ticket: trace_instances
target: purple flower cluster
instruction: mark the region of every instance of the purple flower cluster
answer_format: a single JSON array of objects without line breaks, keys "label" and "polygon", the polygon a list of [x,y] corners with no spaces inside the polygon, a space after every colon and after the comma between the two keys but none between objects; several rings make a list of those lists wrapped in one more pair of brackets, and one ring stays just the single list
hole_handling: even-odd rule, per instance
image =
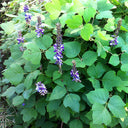
[{"label": "purple flower cluster", "polygon": [[81,82],[78,72],[76,68],[76,64],[75,61],[72,61],[73,65],[73,67],[70,73],[71,77],[73,77],[73,81],[80,82]]},{"label": "purple flower cluster", "polygon": [[24,7],[25,17],[25,19],[27,24],[30,24],[31,18],[32,16],[29,12],[28,14],[29,8],[26,4]]},{"label": "purple flower cluster", "polygon": [[26,4],[24,7],[24,12],[30,11],[29,10],[29,8]]},{"label": "purple flower cluster", "polygon": [[117,45],[118,43],[118,39],[117,41],[118,36],[114,36],[113,34],[114,39],[109,42],[110,45],[113,46]]},{"label": "purple flower cluster", "polygon": [[47,94],[48,92],[44,84],[40,82],[36,83],[36,88],[37,92],[39,92],[42,96],[43,94],[43,96]]},{"label": "purple flower cluster", "polygon": [[17,40],[19,45],[21,42],[24,43],[24,37],[23,39],[22,34],[20,30],[18,33],[18,37]]},{"label": "purple flower cluster", "polygon": [[64,51],[64,44],[63,46],[62,41],[61,28],[61,24],[57,23],[56,25],[57,29],[57,36],[56,43],[54,45],[54,52],[57,54],[54,55],[54,59],[56,59],[56,63],[54,64],[58,64],[61,70],[62,61],[63,55],[62,56],[62,51]]},{"label": "purple flower cluster", "polygon": [[44,32],[43,34],[44,30],[41,22],[41,17],[39,15],[37,18],[38,23],[37,23],[35,32],[37,32],[37,37],[39,38],[41,35],[42,34],[43,36]]},{"label": "purple flower cluster", "polygon": [[26,13],[25,16],[26,23],[30,24],[31,19],[32,15],[30,13]]}]

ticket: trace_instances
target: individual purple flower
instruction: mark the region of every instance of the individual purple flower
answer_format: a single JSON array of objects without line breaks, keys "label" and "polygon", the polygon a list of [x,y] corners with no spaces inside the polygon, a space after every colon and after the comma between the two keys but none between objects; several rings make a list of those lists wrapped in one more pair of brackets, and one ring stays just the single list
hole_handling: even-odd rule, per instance
[{"label": "individual purple flower", "polygon": [[26,13],[25,16],[26,23],[30,24],[31,19],[32,15],[30,13]]},{"label": "individual purple flower", "polygon": [[22,106],[25,106],[25,103],[22,103]]},{"label": "individual purple flower", "polygon": [[24,12],[28,12],[29,10],[29,8],[26,4],[24,7]]},{"label": "individual purple flower", "polygon": [[44,30],[41,22],[41,17],[39,15],[37,18],[38,23],[36,24],[36,28],[35,32],[37,32],[37,37],[39,38],[41,35],[42,34],[43,36],[44,32],[43,34]]},{"label": "individual purple flower", "polygon": [[71,77],[73,77],[73,81],[80,82],[81,82],[79,75],[79,74],[76,68],[76,64],[74,60],[71,62],[73,63],[73,67],[70,73]]},{"label": "individual purple flower", "polygon": [[61,70],[62,60],[63,56],[62,53],[64,50],[64,45],[62,43],[62,39],[61,28],[61,24],[59,23],[56,24],[57,30],[57,36],[56,43],[52,46],[54,46],[54,52],[57,54],[54,55],[54,59],[56,59],[56,63],[54,63],[59,65],[60,72],[63,72]]},{"label": "individual purple flower", "polygon": [[21,42],[24,43],[24,37],[23,39],[22,34],[20,30],[18,33],[18,37],[17,40],[19,45]]},{"label": "individual purple flower", "polygon": [[47,94],[48,92],[45,85],[43,83],[39,82],[37,83],[36,84],[36,88],[37,92],[39,92],[42,96],[43,94],[43,96]]}]

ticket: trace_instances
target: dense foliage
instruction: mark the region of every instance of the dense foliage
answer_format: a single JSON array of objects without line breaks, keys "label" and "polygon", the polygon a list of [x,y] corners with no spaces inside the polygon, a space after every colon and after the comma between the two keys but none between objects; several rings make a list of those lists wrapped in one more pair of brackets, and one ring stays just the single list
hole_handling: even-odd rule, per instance
[{"label": "dense foliage", "polygon": [[[4,62],[5,70],[3,70],[3,77],[1,81],[2,92],[1,99],[6,97],[7,104],[12,108],[9,112],[14,111],[13,115],[13,128],[61,128],[109,128],[124,128],[128,127],[128,100],[127,96],[128,90],[128,28],[128,4],[127,0],[58,0],[45,1],[41,0],[36,1],[14,0],[7,5],[10,7],[9,11],[5,11],[9,21],[1,24],[2,32],[2,41],[4,42],[0,48],[7,58]],[[15,10],[11,11],[10,12],[11,8]]]}]

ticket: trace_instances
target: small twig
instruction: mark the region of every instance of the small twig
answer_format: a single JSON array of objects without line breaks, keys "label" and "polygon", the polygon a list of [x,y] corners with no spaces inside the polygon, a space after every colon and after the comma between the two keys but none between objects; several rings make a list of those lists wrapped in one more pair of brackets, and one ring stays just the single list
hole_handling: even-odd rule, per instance
[{"label": "small twig", "polygon": [[61,122],[61,128],[63,128],[63,122]]}]

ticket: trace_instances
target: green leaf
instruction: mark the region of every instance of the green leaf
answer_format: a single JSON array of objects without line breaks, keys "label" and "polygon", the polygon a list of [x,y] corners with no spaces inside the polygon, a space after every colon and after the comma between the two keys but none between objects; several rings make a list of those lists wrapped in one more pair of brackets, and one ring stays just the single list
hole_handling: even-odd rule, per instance
[{"label": "green leaf", "polygon": [[103,74],[105,71],[105,70],[104,66],[100,63],[99,63],[95,66],[96,65],[91,65],[87,70],[88,75],[95,78],[100,78]]},{"label": "green leaf", "polygon": [[73,42],[68,42],[64,43],[64,51],[65,55],[69,58],[71,58],[75,57],[80,53],[81,47],[80,43],[76,41],[71,41]]},{"label": "green leaf", "polygon": [[53,80],[55,80],[61,77],[62,74],[57,71],[56,70],[53,74]]},{"label": "green leaf", "polygon": [[23,96],[17,96],[13,98],[13,105],[16,106],[17,106],[23,103],[24,101],[24,100]]},{"label": "green leaf", "polygon": [[85,9],[83,17],[86,23],[87,23],[91,20],[90,19],[94,17],[96,13],[96,10],[93,8],[90,7]]},{"label": "green leaf", "polygon": [[97,89],[93,91],[92,91],[87,94],[87,97],[91,104],[97,103],[104,104],[106,103],[109,97],[109,94],[107,90],[103,89]]},{"label": "green leaf", "polygon": [[104,12],[100,12],[96,17],[96,19],[109,18],[113,18],[112,13],[112,11],[102,11]]},{"label": "green leaf", "polygon": [[52,40],[51,36],[47,35],[43,35],[43,37],[37,38],[32,42],[35,42],[38,46],[39,48],[45,50],[49,48],[52,44],[53,40]]},{"label": "green leaf", "polygon": [[111,97],[108,104],[108,107],[114,116],[118,118],[124,118],[126,115],[125,109],[124,108],[125,104],[122,100],[118,95],[115,95]]},{"label": "green leaf", "polygon": [[61,102],[60,100],[52,100],[54,101],[50,101],[47,105],[47,112],[57,111],[56,110],[58,109]]},{"label": "green leaf", "polygon": [[109,112],[106,108],[107,107],[102,106],[104,105],[98,104],[97,103],[92,106],[93,114],[92,113],[93,120],[93,124],[102,124],[105,123],[103,124],[108,125],[111,121],[111,116]]},{"label": "green leaf", "polygon": [[10,98],[15,92],[15,87],[9,87],[2,95],[3,96],[7,96],[5,97]]},{"label": "green leaf", "polygon": [[29,61],[33,64],[34,64],[36,65],[40,63],[41,57],[41,53],[39,47],[34,43],[29,43],[31,42],[27,43],[25,46],[28,48],[24,51],[23,58],[24,58]]},{"label": "green leaf", "polygon": [[16,93],[19,94],[23,92],[24,90],[24,83],[20,83],[22,84],[17,85],[15,89]]},{"label": "green leaf", "polygon": [[11,65],[10,68],[6,69],[4,73],[3,73],[6,79],[7,78],[12,84],[16,85],[20,83],[22,81],[24,74],[23,70],[19,65],[15,64],[13,65]]},{"label": "green leaf", "polygon": [[57,116],[59,116],[63,122],[67,124],[70,119],[70,114],[69,110],[62,105],[61,105],[57,111]]},{"label": "green leaf", "polygon": [[25,90],[23,93],[24,100],[25,99],[27,99],[27,101],[32,94],[32,89],[28,89],[30,90]]},{"label": "green leaf", "polygon": [[37,38],[36,33],[35,31],[31,31],[31,33],[28,33],[24,35],[25,40],[28,42],[31,42],[35,39],[33,38]]},{"label": "green leaf", "polygon": [[99,2],[98,0],[97,7],[98,7],[98,11],[103,12],[101,11],[106,11],[111,9],[115,6],[112,4],[107,2],[107,0],[100,0]]},{"label": "green leaf", "polygon": [[104,27],[105,30],[108,31],[114,31],[115,29],[114,22],[114,18],[109,18],[106,25]]},{"label": "green leaf", "polygon": [[100,88],[100,83],[97,79],[93,78],[89,78],[89,79],[92,83],[94,89],[96,89]]},{"label": "green leaf", "polygon": [[81,60],[78,58],[74,58],[72,59],[68,59],[65,61],[63,62],[66,64],[70,66],[72,66],[72,62],[74,59],[76,63],[76,67],[79,67],[84,68],[85,67],[85,63]]},{"label": "green leaf", "polygon": [[11,52],[11,56],[14,60],[19,59],[22,55],[23,54],[20,50],[20,46],[18,45],[14,45],[10,48]]},{"label": "green leaf", "polygon": [[110,58],[109,63],[113,65],[113,66],[117,66],[120,62],[119,60],[119,56],[117,54],[113,54]]},{"label": "green leaf", "polygon": [[9,21],[11,22],[3,23],[1,24],[1,28],[4,30],[6,34],[11,34],[15,29],[14,30],[14,25],[13,21]]},{"label": "green leaf", "polygon": [[54,19],[52,20],[56,19],[58,19],[56,18],[60,15],[61,9],[60,1],[58,0],[52,0],[52,2],[49,2],[45,4],[45,8],[50,14],[51,19]]},{"label": "green leaf", "polygon": [[65,107],[70,107],[73,111],[78,112],[79,112],[80,107],[79,100],[80,102],[80,97],[78,95],[74,94],[70,94],[72,93],[69,94],[68,93],[64,99],[63,103]]},{"label": "green leaf", "polygon": [[79,15],[72,16],[72,19],[68,19],[66,22],[68,27],[72,28],[73,29],[77,28],[82,25],[82,17],[80,15]]},{"label": "green leaf", "polygon": [[53,89],[53,92],[52,92],[50,97],[49,100],[53,100],[60,99],[65,95],[67,91],[66,91],[65,87],[57,86]]},{"label": "green leaf", "polygon": [[123,53],[121,56],[121,63],[124,64],[128,64],[128,60],[127,57],[128,59],[128,54],[127,53]]},{"label": "green leaf", "polygon": [[24,88],[25,86],[27,90],[28,89],[32,86],[33,79],[37,79],[35,78],[39,75],[40,71],[39,70],[35,70],[34,72],[28,74],[24,82]]},{"label": "green leaf", "polygon": [[81,31],[81,36],[84,40],[88,41],[90,38],[91,34],[93,34],[93,26],[92,25],[88,23],[87,25],[86,23]]},{"label": "green leaf", "polygon": [[121,66],[121,70],[125,72],[127,72],[128,70],[128,64],[122,64]]},{"label": "green leaf", "polygon": [[112,91],[113,86],[114,87],[118,87],[122,85],[122,81],[121,81],[120,77],[116,76],[116,73],[114,71],[111,71],[107,72],[104,76],[102,80],[104,88],[105,88],[109,91]]},{"label": "green leaf", "polygon": [[69,127],[72,128],[83,128],[83,125],[81,121],[77,119],[76,119],[74,120],[73,120],[69,123]]},{"label": "green leaf", "polygon": [[45,102],[41,99],[39,99],[36,103],[35,107],[39,114],[44,115],[45,115],[46,110],[45,109]]},{"label": "green leaf", "polygon": [[27,122],[34,118],[35,120],[37,117],[37,113],[35,109],[33,108],[26,108],[22,110],[21,113],[23,116],[23,121],[26,122]]},{"label": "green leaf", "polygon": [[93,51],[88,51],[84,53],[82,57],[83,61],[86,65],[91,66],[97,59],[97,53]]},{"label": "green leaf", "polygon": [[79,0],[74,0],[73,3],[72,7],[70,8],[70,12],[80,13],[78,14],[83,15],[84,10],[84,6],[82,4]]}]

